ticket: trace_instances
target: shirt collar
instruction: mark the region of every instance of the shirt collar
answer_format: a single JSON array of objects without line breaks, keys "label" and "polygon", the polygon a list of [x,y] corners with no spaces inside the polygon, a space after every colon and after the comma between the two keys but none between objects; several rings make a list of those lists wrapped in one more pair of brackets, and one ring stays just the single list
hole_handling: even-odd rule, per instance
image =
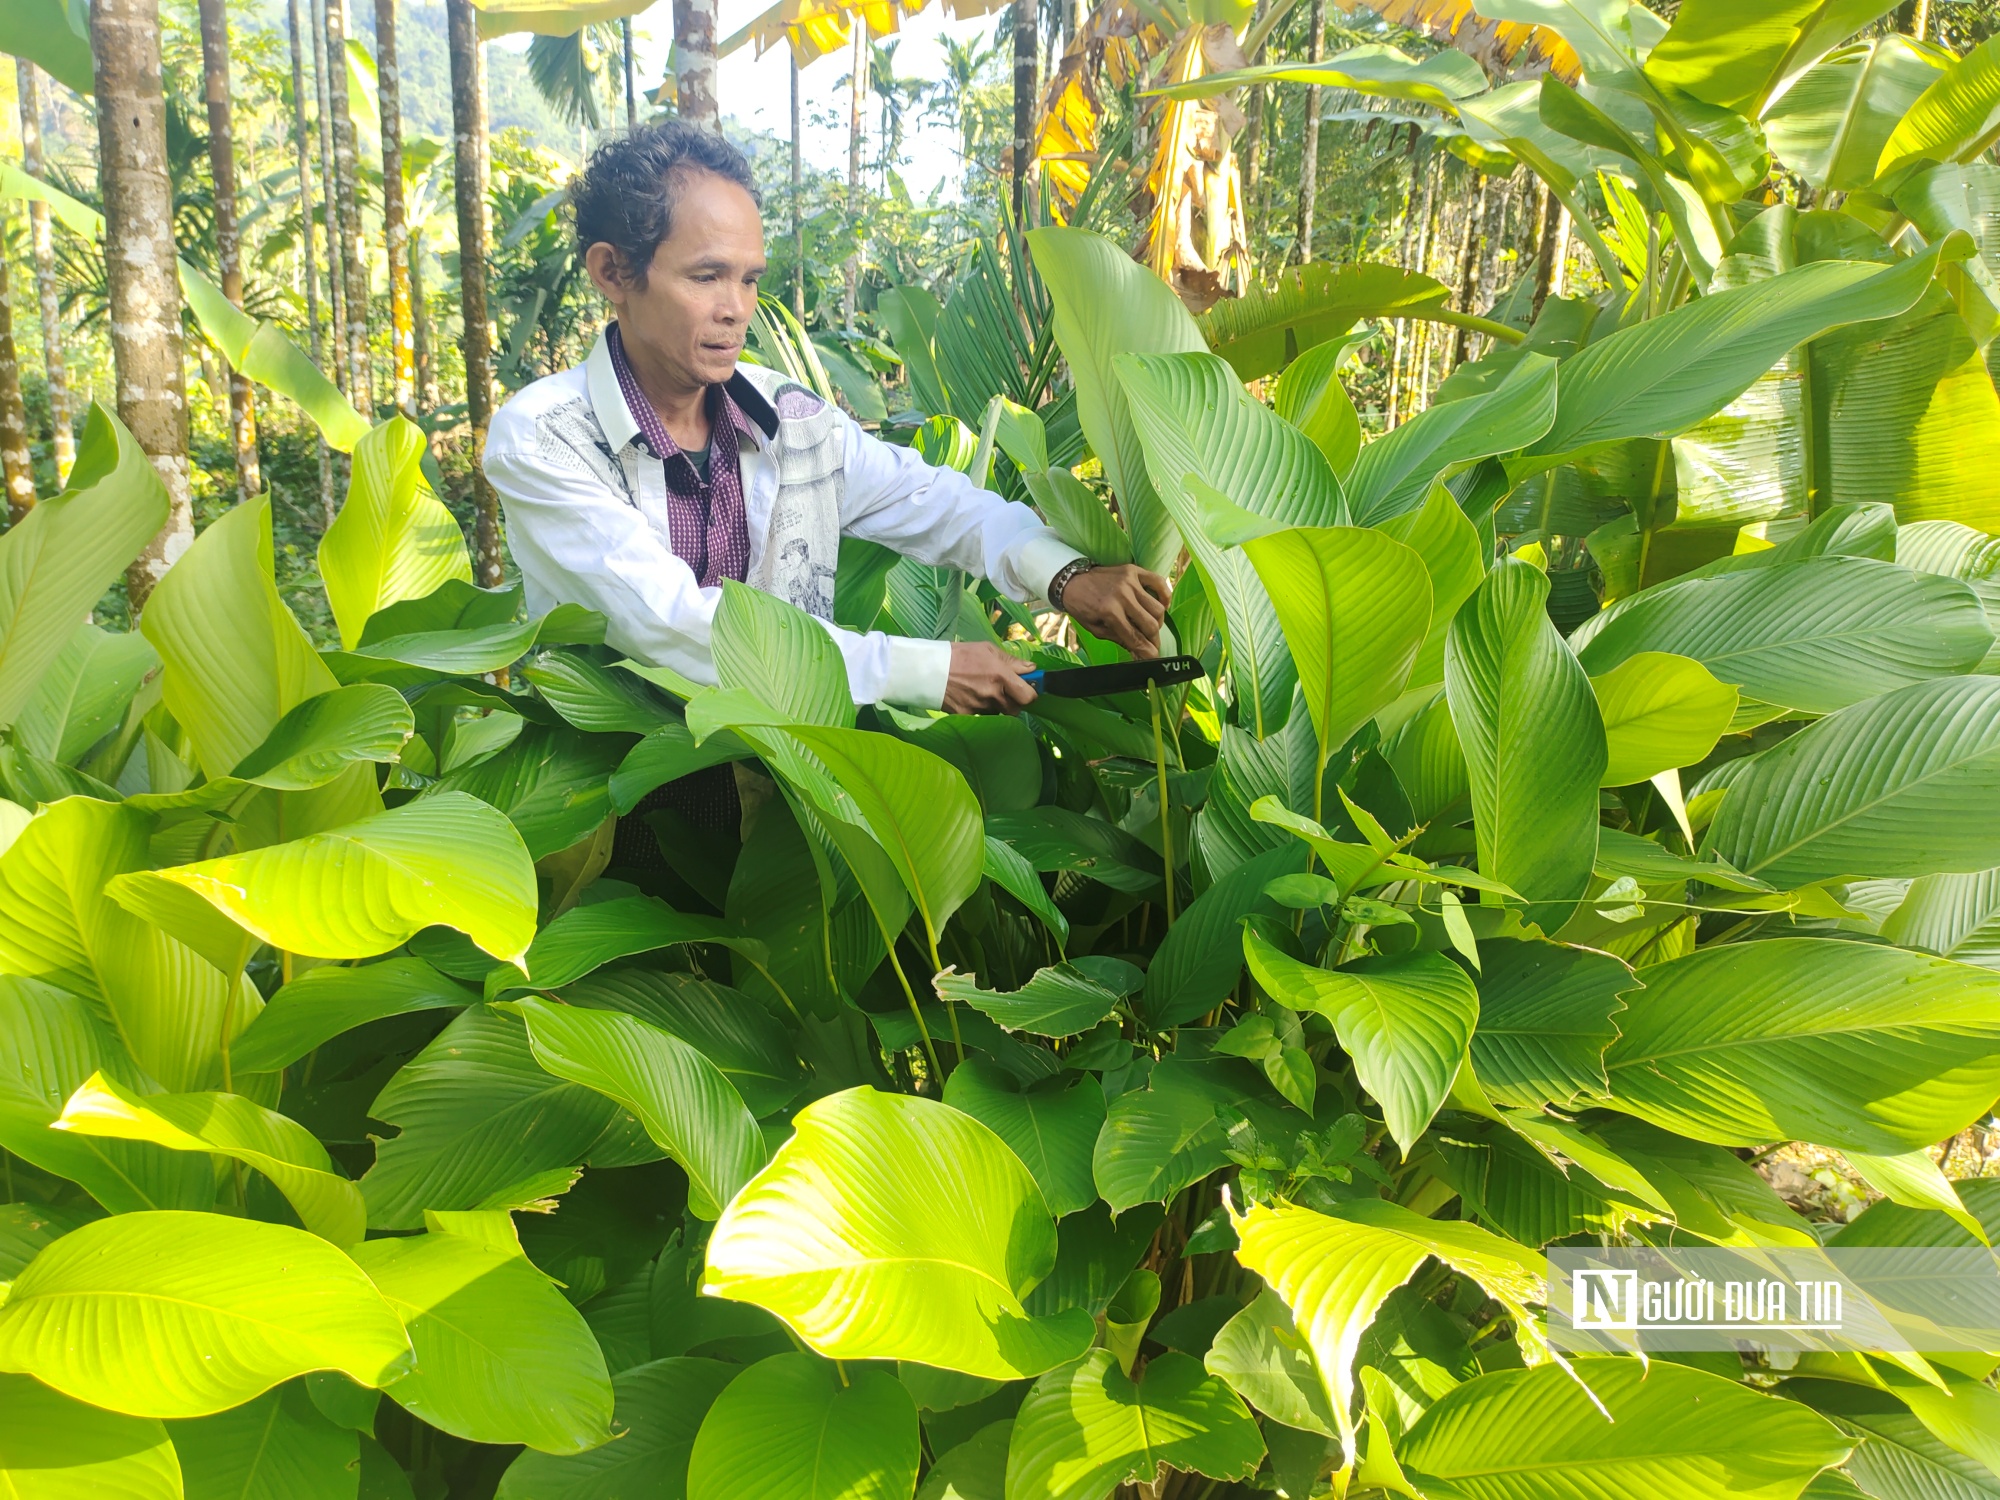
[{"label": "shirt collar", "polygon": [[[584,365],[586,389],[594,414],[614,454],[639,437],[639,426],[626,401],[616,374],[606,334],[601,331]],[[768,399],[739,369],[721,386],[728,399],[723,407],[743,438],[759,444],[776,438],[779,426],[779,415]]]}]

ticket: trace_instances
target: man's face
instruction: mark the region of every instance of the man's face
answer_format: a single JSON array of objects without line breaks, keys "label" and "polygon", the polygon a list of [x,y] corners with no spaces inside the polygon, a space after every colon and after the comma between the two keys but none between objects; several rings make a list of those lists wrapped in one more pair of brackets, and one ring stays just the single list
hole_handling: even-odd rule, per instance
[{"label": "man's face", "polygon": [[723,382],[733,374],[757,300],[757,284],[766,268],[760,212],[750,194],[735,183],[706,172],[692,170],[680,179],[671,218],[671,232],[656,250],[643,284],[599,275],[599,260],[610,247],[594,247],[587,257],[595,282],[615,307],[627,347],[636,346],[679,385],[690,388]]}]

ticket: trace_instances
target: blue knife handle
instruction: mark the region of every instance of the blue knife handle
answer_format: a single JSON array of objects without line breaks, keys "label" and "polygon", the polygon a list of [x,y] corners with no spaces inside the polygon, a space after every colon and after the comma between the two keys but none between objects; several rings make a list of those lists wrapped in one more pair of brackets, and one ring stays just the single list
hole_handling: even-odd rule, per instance
[{"label": "blue knife handle", "polygon": [[1038,693],[1040,692],[1042,680],[1045,674],[1045,669],[1039,668],[1022,675],[1022,680],[1035,687]]}]

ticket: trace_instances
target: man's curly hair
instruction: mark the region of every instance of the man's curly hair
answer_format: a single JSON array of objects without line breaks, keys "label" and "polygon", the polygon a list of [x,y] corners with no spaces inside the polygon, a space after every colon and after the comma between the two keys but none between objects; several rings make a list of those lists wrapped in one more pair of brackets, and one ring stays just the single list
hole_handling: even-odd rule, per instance
[{"label": "man's curly hair", "polygon": [[672,213],[681,188],[690,173],[708,173],[741,186],[762,206],[747,156],[721,136],[677,120],[643,127],[598,147],[569,186],[567,198],[573,217],[579,253],[600,242],[613,246],[623,273],[642,287],[657,248],[671,233]]}]

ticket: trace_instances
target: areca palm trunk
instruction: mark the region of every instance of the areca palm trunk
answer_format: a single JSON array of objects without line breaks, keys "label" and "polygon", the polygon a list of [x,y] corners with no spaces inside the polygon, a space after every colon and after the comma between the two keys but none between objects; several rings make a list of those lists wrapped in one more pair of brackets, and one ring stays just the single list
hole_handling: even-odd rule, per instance
[{"label": "areca palm trunk", "polygon": [[[214,218],[221,288],[226,298],[240,310],[244,302],[235,178],[235,153],[229,79],[229,46],[225,0],[200,0],[199,13]],[[254,391],[248,378],[232,367],[228,378],[231,437],[239,502],[262,492],[258,449]]]},{"label": "areca palm trunk", "polygon": [[373,405],[369,350],[368,312],[370,296],[357,193],[356,141],[349,100],[345,0],[325,0],[328,67],[326,76],[332,120],[334,194],[342,221],[344,298],[346,314],[346,349],[350,398],[365,417],[372,417]]},{"label": "areca palm trunk", "polygon": [[496,588],[502,581],[498,499],[479,464],[492,411],[492,351],[486,299],[485,250],[488,242],[487,197],[487,123],[484,67],[472,0],[446,0],[454,133],[454,188],[459,247],[463,350],[476,520],[476,568],[480,585]]},{"label": "areca palm trunk", "polygon": [[1564,294],[1563,273],[1570,231],[1568,209],[1553,192],[1545,188],[1543,194],[1541,229],[1537,249],[1536,287],[1533,303],[1533,316],[1538,317],[1550,295],[1560,297]]},{"label": "areca palm trunk", "polygon": [[865,20],[856,14],[852,19],[854,34],[852,65],[850,80],[850,136],[846,210],[856,240],[845,269],[843,301],[843,325],[850,330],[855,326],[861,258],[861,227],[859,218],[864,106],[867,88],[868,34]]},{"label": "areca palm trunk", "polygon": [[313,41],[320,155],[320,182],[324,196],[323,215],[327,245],[327,288],[333,339],[332,375],[343,391],[348,391],[347,332],[343,268],[349,248],[342,224],[337,194],[334,189],[334,152],[328,64],[326,0],[312,0]]},{"label": "areca palm trunk", "polygon": [[164,571],[193,541],[181,322],[161,71],[161,35],[157,0],[93,0],[90,23],[104,216],[110,336],[115,366],[118,414],[154,467],[170,499],[167,522],[127,568],[128,603],[136,617]]},{"label": "areca palm trunk", "polygon": [[[1503,247],[1508,241],[1507,231],[1515,193],[1515,177],[1510,175],[1497,183],[1497,189],[1490,193],[1485,217],[1484,236],[1479,272],[1478,299],[1490,305],[1496,301],[1502,290],[1500,278],[1500,257]],[[1481,308],[1468,305],[1467,311],[1482,312]]]},{"label": "areca palm trunk", "polygon": [[[1427,152],[1424,156],[1413,155],[1410,187],[1406,200],[1403,240],[1398,263],[1408,268],[1421,271],[1428,249],[1427,241],[1435,184],[1430,158]],[[1402,407],[1407,398],[1409,351],[1412,330],[1409,319],[1398,319],[1396,325],[1392,355],[1385,425],[1392,430],[1398,424]],[[1422,178],[1422,196],[1420,204],[1417,195],[1417,179],[1420,174]]]},{"label": "areca palm trunk", "polygon": [[[326,369],[319,308],[318,259],[315,233],[313,183],[305,109],[303,51],[301,41],[300,0],[288,0],[287,16],[293,91],[293,134],[301,225],[301,243],[311,358],[316,366]],[[335,518],[331,453],[322,435],[316,437],[322,516],[327,525]]]},{"label": "areca palm trunk", "polygon": [[716,34],[717,0],[674,0],[673,6],[677,111],[681,118],[703,130],[720,132],[719,107],[716,86]]},{"label": "areca palm trunk", "polygon": [[409,237],[408,259],[411,299],[413,346],[419,402],[424,409],[433,409],[439,404],[432,334],[422,277],[422,234],[413,230]]},{"label": "areca palm trunk", "polygon": [[[1480,223],[1492,189],[1490,181],[1481,174],[1477,193],[1468,199],[1464,207],[1463,236],[1458,255],[1458,302],[1461,311],[1472,312],[1478,295],[1478,255]],[[1468,330],[1458,329],[1453,340],[1452,365],[1463,363],[1470,358],[1472,336]]]},{"label": "areca palm trunk", "polygon": [[375,0],[377,69],[382,148],[383,210],[390,302],[392,387],[394,404],[407,418],[416,416],[415,346],[403,176],[400,111],[400,79],[397,57],[397,0]]},{"label": "areca palm trunk", "polygon": [[[66,481],[75,456],[53,248],[49,204],[39,200],[29,200],[30,245],[40,316],[45,381],[50,405],[54,455],[59,483]],[[28,175],[40,179],[45,170],[42,152],[38,68],[27,58],[16,59],[22,142],[22,164]]]},{"label": "areca palm trunk", "polygon": [[792,310],[803,326],[805,315],[805,258],[802,210],[802,111],[800,72],[796,54],[790,53],[791,107],[790,174],[790,209],[795,261]]},{"label": "areca palm trunk", "polygon": [[622,61],[627,130],[629,134],[636,130],[636,92],[634,42],[632,20],[628,15],[620,19]]},{"label": "areca palm trunk", "polygon": [[1011,175],[1011,202],[1016,226],[1024,224],[1028,173],[1032,152],[1038,90],[1039,62],[1037,38],[1038,0],[1015,0],[1014,8],[1012,103],[1013,107],[1013,133]]},{"label": "areca palm trunk", "polygon": [[[1297,218],[1296,258],[1302,265],[1312,260],[1317,184],[1317,159],[1321,87],[1312,84],[1306,91],[1301,158],[1301,174]],[[1309,60],[1316,63],[1321,60],[1325,42],[1325,0],[1313,0],[1310,16]]]},{"label": "areca palm trunk", "polygon": [[25,409],[20,386],[18,362],[12,328],[9,266],[6,262],[4,224],[0,224],[0,478],[4,478],[9,525],[19,521],[36,505],[37,495],[34,483]]}]

